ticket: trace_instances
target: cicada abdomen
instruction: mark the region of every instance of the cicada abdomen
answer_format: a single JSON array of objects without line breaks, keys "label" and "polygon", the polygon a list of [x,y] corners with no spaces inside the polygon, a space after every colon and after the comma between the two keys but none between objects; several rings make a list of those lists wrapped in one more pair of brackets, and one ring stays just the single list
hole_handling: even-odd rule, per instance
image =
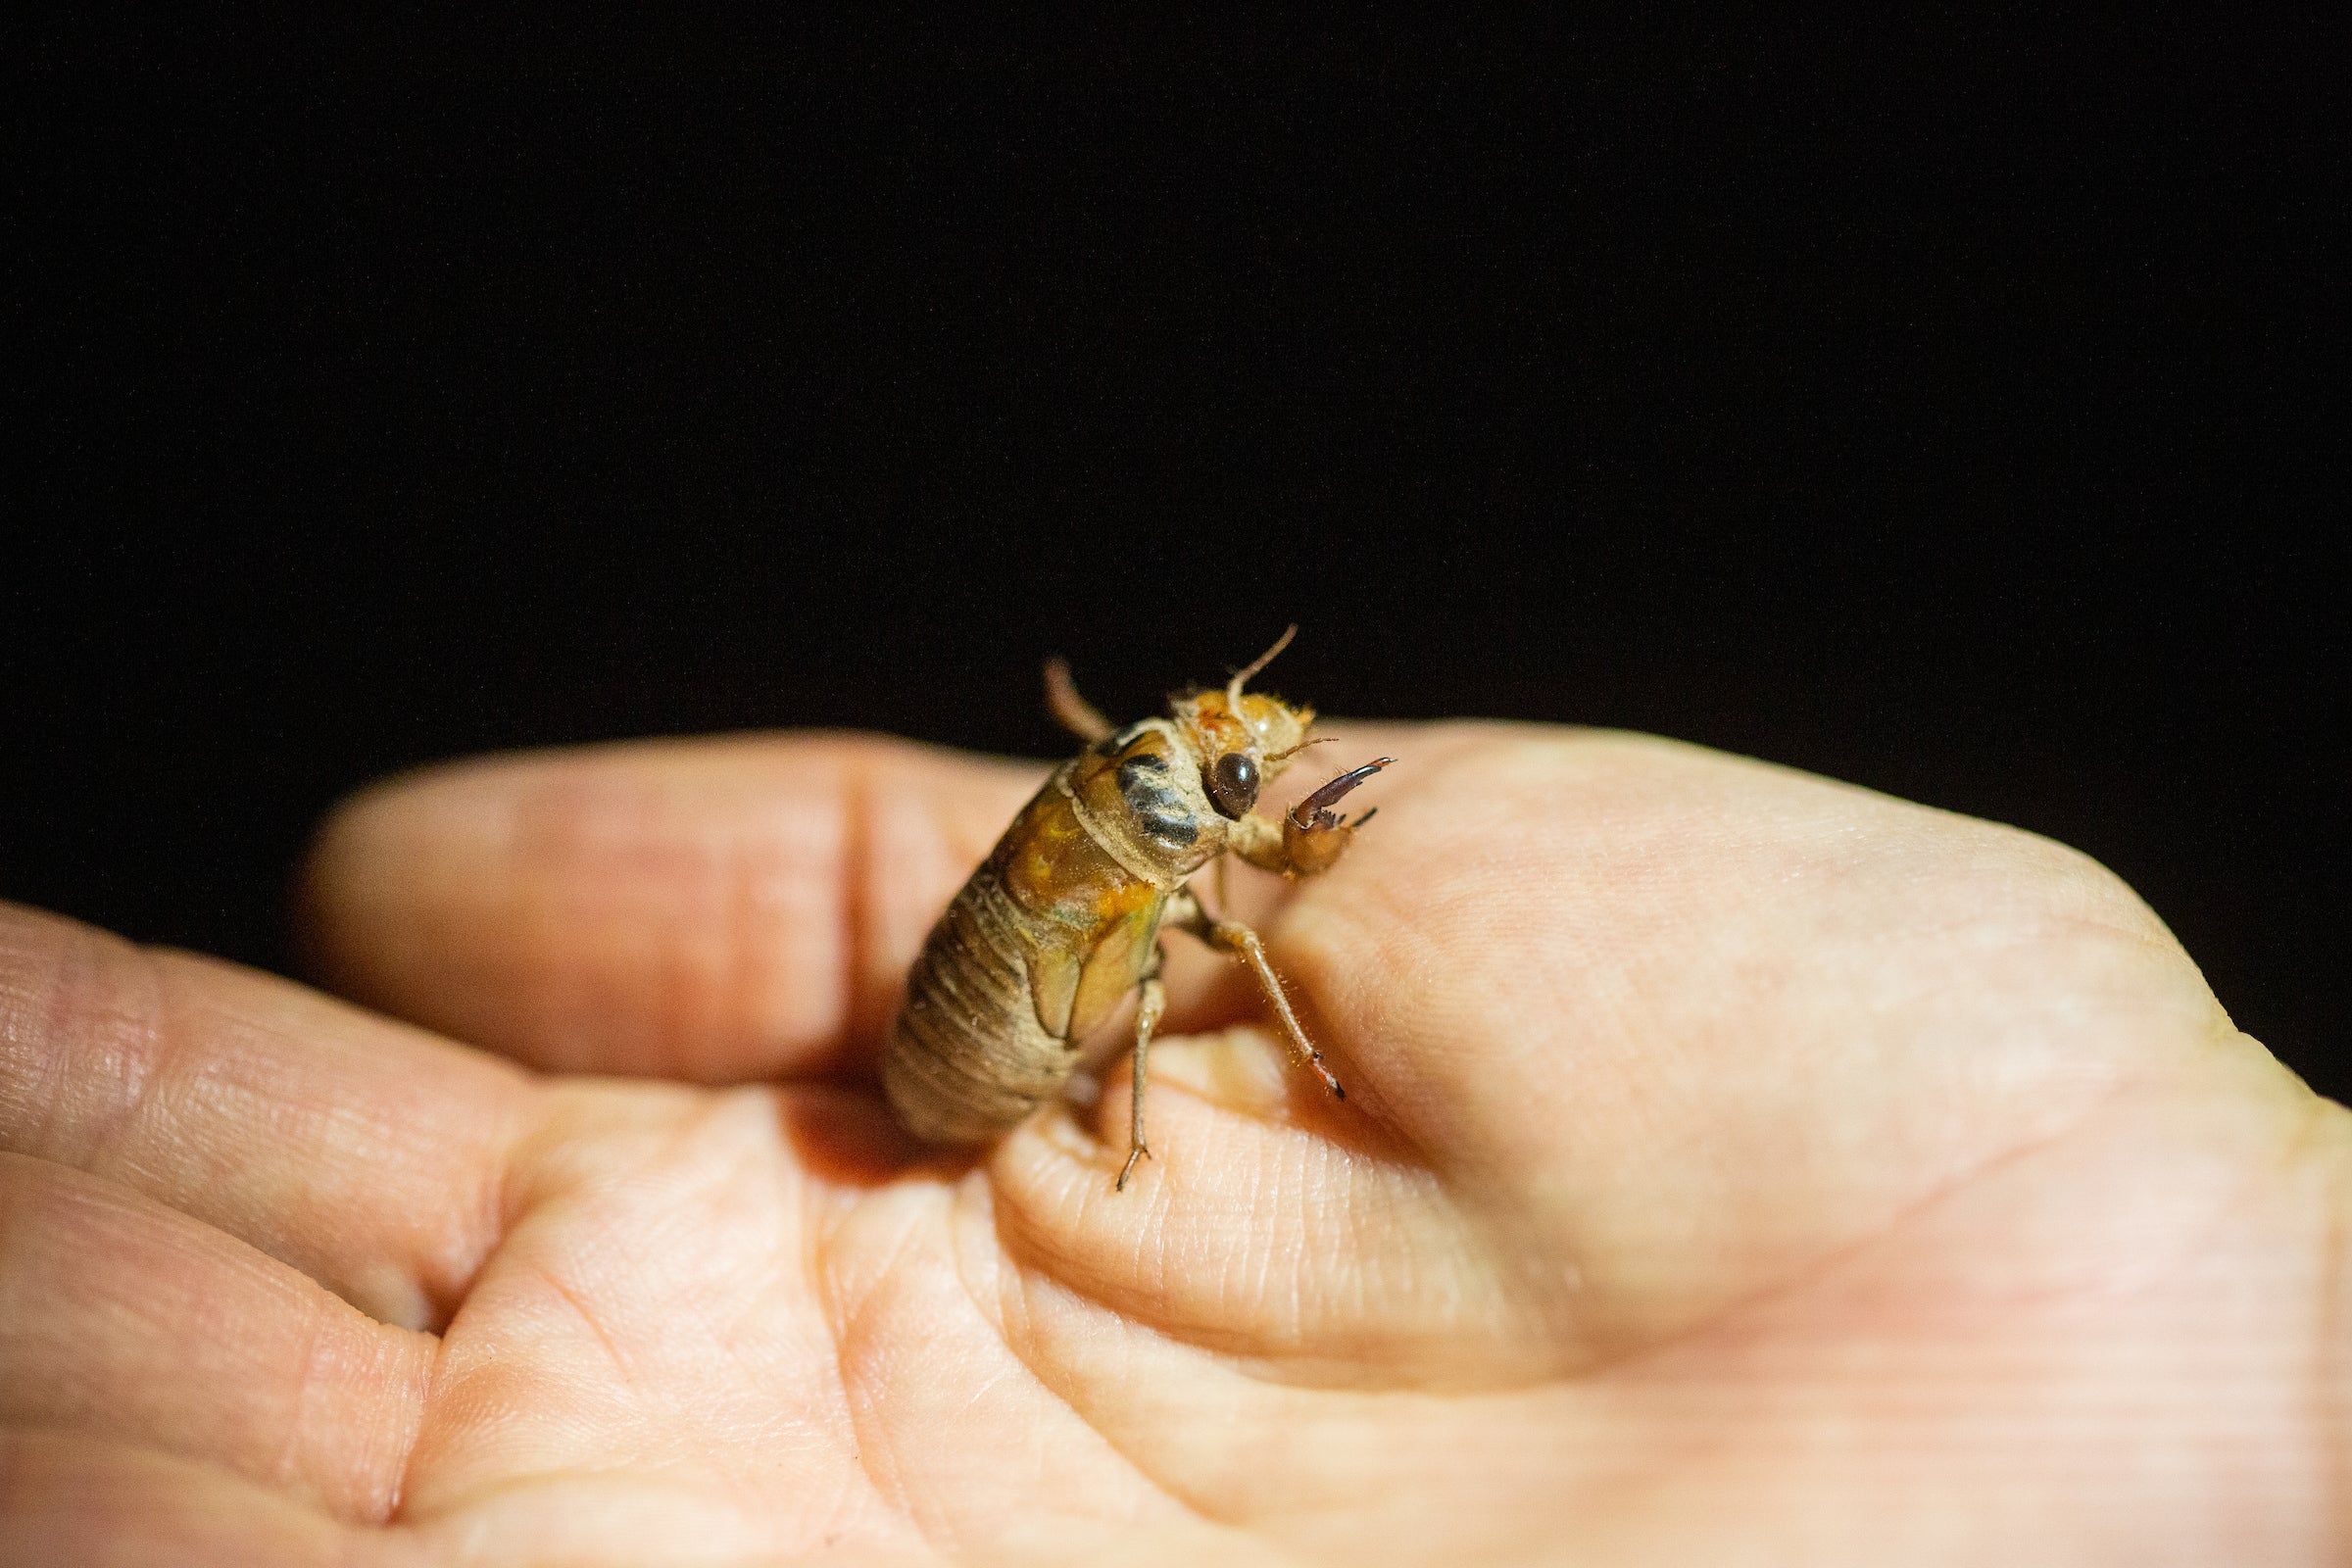
[{"label": "cicada abdomen", "polygon": [[884,1062],[885,1089],[907,1129],[932,1142],[967,1143],[994,1137],[1059,1094],[1078,1062],[1080,1042],[1144,977],[1166,894],[1161,886],[1123,867],[1085,829],[1066,791],[1066,767],[1032,801],[956,896],[930,935],[913,968]]}]

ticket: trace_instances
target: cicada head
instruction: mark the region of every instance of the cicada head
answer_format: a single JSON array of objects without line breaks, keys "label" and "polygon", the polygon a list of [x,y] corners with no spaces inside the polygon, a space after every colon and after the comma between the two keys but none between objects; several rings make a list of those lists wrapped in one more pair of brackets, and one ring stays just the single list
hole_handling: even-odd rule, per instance
[{"label": "cicada head", "polygon": [[1294,625],[1263,655],[1233,676],[1224,688],[1181,693],[1171,698],[1171,714],[1200,762],[1203,787],[1216,809],[1227,818],[1238,818],[1253,808],[1262,785],[1284,770],[1293,757],[1304,747],[1315,710],[1264,693],[1245,693],[1242,687],[1285,647],[1297,631]]}]

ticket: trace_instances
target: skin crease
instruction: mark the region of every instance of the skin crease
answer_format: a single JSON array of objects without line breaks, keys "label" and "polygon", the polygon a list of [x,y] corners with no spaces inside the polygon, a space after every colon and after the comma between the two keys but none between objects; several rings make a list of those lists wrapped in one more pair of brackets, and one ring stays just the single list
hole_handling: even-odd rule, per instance
[{"label": "skin crease", "polygon": [[[899,979],[938,911],[1042,771],[843,735],[654,744],[470,762],[376,787],[324,828],[305,887],[319,972],[373,1012],[275,979],[0,908],[0,1561],[37,1563],[1503,1562],[2320,1564],[2347,1557],[2347,1121],[2235,1030],[2161,922],[2103,868],[2045,840],[1758,763],[1638,736],[1487,725],[1337,726],[1335,755],[1400,758],[1366,793],[1382,816],[1320,880],[1230,879],[1350,1097],[1335,1105],[1269,1038],[1245,975],[1173,937],[1168,1032],[1153,1054],[1152,1158],[1114,1196],[1128,1099],[1115,1070],[1093,1108],[1050,1111],[977,1156],[927,1153],[892,1128],[869,1075]],[[1321,779],[1305,768],[1260,805],[1270,815]]]}]

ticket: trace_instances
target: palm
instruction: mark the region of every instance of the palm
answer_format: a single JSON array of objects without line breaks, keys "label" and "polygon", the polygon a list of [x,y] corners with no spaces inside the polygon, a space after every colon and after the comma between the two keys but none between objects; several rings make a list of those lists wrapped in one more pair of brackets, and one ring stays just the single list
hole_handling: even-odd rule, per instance
[{"label": "palm", "polygon": [[563,1076],[536,1079],[277,986],[172,959],[157,974],[58,925],[19,921],[7,942],[5,1142],[20,1213],[11,1289],[48,1360],[3,1353],[24,1465],[60,1495],[139,1478],[125,1532],[225,1531],[292,1552],[402,1544],[479,1561],[745,1561],[823,1552],[1060,1561],[1156,1547],[1173,1560],[1831,1557],[2324,1558],[2328,1420],[2327,1243],[2342,1205],[2342,1119],[2233,1032],[2163,928],[2104,872],[2039,840],[1655,742],[1469,727],[1352,737],[1405,758],[1355,854],[1283,905],[1265,878],[1236,883],[1351,1092],[1332,1105],[1255,1030],[1250,991],[1203,954],[1172,952],[1173,1026],[1201,1032],[1154,1054],[1153,1162],[1114,1195],[1125,1098],[1040,1117],[974,1163],[905,1147],[870,1092],[846,1081],[925,924],[1035,777],[849,742],[660,749],[476,769],[374,798],[329,835],[313,884],[328,962],[364,998],[544,1067],[787,1083],[730,1090]]}]

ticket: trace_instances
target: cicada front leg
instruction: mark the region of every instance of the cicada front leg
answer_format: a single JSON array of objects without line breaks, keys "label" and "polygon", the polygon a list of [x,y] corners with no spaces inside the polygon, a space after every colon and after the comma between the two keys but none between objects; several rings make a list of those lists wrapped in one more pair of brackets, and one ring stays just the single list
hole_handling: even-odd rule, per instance
[{"label": "cicada front leg", "polygon": [[1339,775],[1309,794],[1281,818],[1279,825],[1252,814],[1236,822],[1229,841],[1232,850],[1250,865],[1290,877],[1318,874],[1330,868],[1344,853],[1354,832],[1375,815],[1377,808],[1351,822],[1330,808],[1384,767],[1394,764],[1394,759],[1383,758]]},{"label": "cicada front leg", "polygon": [[1291,874],[1316,874],[1336,862],[1355,830],[1371,819],[1378,808],[1366,812],[1351,824],[1329,808],[1395,760],[1383,758],[1333,778],[1302,800],[1283,817],[1283,843]]}]

